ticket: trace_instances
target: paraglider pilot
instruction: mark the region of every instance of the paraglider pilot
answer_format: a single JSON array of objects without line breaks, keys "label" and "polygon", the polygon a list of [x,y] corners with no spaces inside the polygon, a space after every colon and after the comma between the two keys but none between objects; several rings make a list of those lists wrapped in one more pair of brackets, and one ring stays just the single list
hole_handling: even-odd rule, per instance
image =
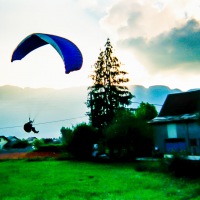
[{"label": "paraglider pilot", "polygon": [[25,125],[24,123],[24,130],[29,133],[32,131],[35,133],[38,133],[40,131],[36,131],[35,126],[34,128],[32,123],[33,123],[32,119],[31,121],[29,117],[29,123],[28,121]]}]

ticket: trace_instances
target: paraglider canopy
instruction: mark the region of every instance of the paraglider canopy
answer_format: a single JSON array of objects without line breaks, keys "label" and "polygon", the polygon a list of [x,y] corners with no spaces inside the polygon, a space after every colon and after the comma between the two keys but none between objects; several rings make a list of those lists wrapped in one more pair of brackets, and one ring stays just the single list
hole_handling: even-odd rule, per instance
[{"label": "paraglider canopy", "polygon": [[77,46],[74,43],[67,39],[58,36],[47,34],[39,33],[35,33],[28,36],[19,43],[19,44],[14,51],[12,56],[11,61],[12,62],[16,60],[20,60],[23,58],[32,51],[42,46],[49,44],[56,49],[56,50],[59,54],[63,60],[65,67],[65,73],[67,74],[73,71],[79,70],[81,67],[83,62],[83,58],[81,53]]}]

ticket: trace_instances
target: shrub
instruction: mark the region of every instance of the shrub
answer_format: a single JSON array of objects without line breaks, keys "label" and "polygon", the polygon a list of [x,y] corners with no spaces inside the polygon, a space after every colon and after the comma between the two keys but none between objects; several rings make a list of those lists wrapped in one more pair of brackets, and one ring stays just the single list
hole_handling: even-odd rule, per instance
[{"label": "shrub", "polygon": [[72,129],[68,128],[62,127],[60,131],[62,136],[62,141],[63,145],[67,145],[66,146],[70,144],[72,140],[73,136],[73,132]]},{"label": "shrub", "polygon": [[12,148],[25,148],[29,146],[29,143],[25,140],[18,140],[20,141],[16,141],[11,147]]},{"label": "shrub", "polygon": [[37,139],[35,140],[34,140],[33,145],[36,149],[40,149],[38,148],[44,144],[44,141],[41,139]]},{"label": "shrub", "polygon": [[[135,117],[134,114],[127,110],[120,110],[116,115],[113,121],[105,130],[105,135],[110,151],[110,156],[115,158],[116,157],[113,152],[117,150],[118,152],[117,158],[125,157],[129,159],[132,159],[136,157],[142,157],[151,156],[153,143],[153,133],[149,125],[144,121]],[[126,152],[125,154],[123,153]]]},{"label": "shrub", "polygon": [[91,158],[93,149],[93,144],[97,142],[97,133],[96,129],[91,126],[84,123],[83,123],[76,126],[73,131],[73,136],[71,141],[68,145],[68,151],[74,156],[79,159],[87,159]]},{"label": "shrub", "polygon": [[180,177],[195,178],[200,178],[200,170],[199,172],[200,166],[200,160],[191,160],[187,159],[184,153],[174,153],[173,156],[173,158],[168,160],[168,168],[169,172],[173,173],[176,177]]}]

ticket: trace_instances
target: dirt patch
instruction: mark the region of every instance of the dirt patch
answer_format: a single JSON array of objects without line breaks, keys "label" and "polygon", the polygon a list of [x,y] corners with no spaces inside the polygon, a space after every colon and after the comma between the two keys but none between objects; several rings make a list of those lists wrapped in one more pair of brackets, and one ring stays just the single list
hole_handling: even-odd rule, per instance
[{"label": "dirt patch", "polygon": [[15,153],[6,153],[0,154],[0,159],[20,159],[35,158],[46,157],[50,157],[55,158],[59,156],[59,154],[58,153],[50,152],[19,152],[19,153],[17,152]]}]

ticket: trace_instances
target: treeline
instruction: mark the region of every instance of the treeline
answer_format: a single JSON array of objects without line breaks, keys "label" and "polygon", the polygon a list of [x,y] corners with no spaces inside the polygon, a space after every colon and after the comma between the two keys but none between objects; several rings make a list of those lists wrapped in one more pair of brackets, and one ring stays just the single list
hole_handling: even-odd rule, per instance
[{"label": "treeline", "polygon": [[[85,123],[79,124],[73,128],[63,127],[61,128],[62,142],[65,147],[66,151],[72,155],[76,158],[83,159],[92,159],[99,156],[104,154],[108,155],[111,160],[120,160],[118,159],[127,160],[132,160],[138,157],[144,157],[152,155],[153,146],[153,132],[151,126],[147,123],[146,119],[147,117],[144,110],[149,106],[149,104],[142,103],[142,109],[139,107],[137,111],[132,111],[128,109],[122,109],[117,112],[110,124],[100,131],[91,125]],[[154,115],[157,113],[153,105],[149,107],[154,111]],[[146,113],[150,113],[147,110]],[[96,152],[96,154],[93,153]]]}]

